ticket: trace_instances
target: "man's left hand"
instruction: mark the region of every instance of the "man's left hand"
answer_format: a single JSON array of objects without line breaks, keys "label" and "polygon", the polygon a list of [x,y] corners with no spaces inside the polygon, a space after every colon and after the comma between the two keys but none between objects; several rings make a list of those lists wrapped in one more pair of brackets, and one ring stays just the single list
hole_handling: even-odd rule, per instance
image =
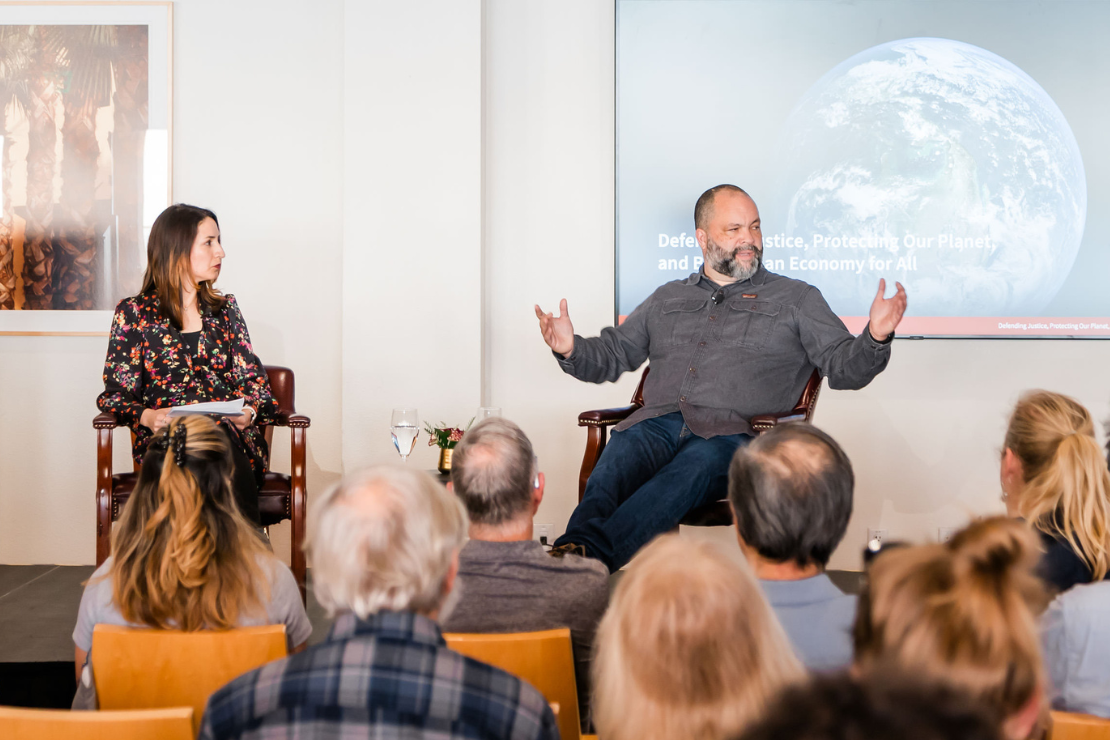
[{"label": "man's left hand", "polygon": [[886,285],[884,279],[880,279],[878,291],[869,311],[869,332],[876,341],[885,341],[895,330],[902,318],[907,306],[907,297],[904,287],[896,281],[896,294],[888,299],[884,297]]}]

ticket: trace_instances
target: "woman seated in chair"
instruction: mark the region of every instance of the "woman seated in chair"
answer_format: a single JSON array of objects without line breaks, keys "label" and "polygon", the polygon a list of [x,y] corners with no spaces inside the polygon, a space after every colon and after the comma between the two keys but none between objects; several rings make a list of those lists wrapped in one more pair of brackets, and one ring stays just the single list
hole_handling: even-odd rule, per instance
[{"label": "woman seated in chair", "polygon": [[312,630],[291,571],[273,555],[257,530],[241,514],[231,490],[232,455],[228,439],[214,421],[202,415],[174,419],[150,441],[135,488],[123,510],[112,537],[112,554],[87,582],[73,635],[80,696],[92,688],[91,674],[82,671],[91,648],[93,627],[98,624],[185,630],[226,629],[241,626],[285,624],[288,647],[293,652],[302,650]]},{"label": "woman seated in chair", "polygon": [[1110,472],[1096,439],[1093,421],[1088,411],[1074,399],[1046,391],[1034,391],[1022,397],[1013,411],[1007,430],[1001,462],[1000,478],[1008,514],[1025,519],[1039,534],[1045,552],[1037,571],[1053,590],[1063,592],[1076,585],[1104,580],[1110,570]]},{"label": "woman seated in chair", "polygon": [[1047,601],[1045,585],[1033,572],[1039,557],[1038,538],[1025,524],[1002,516],[975,522],[945,543],[880,551],[869,567],[867,585],[859,600],[855,630],[855,668],[860,675],[898,669],[918,678],[966,692],[976,703],[993,714],[1009,740],[1022,740],[1039,734],[1047,705],[1037,620]]},{"label": "woman seated in chair", "polygon": [[804,677],[803,669],[747,565],[731,557],[712,543],[685,541],[674,535],[662,535],[640,552],[621,580],[597,632],[594,665],[593,720],[602,740],[727,740],[736,736],[762,713],[768,701],[787,684]]},{"label": "woman seated in chair", "polygon": [[268,448],[260,425],[270,422],[276,409],[266,373],[252,349],[247,328],[233,295],[222,295],[214,286],[225,256],[215,213],[205,209],[178,203],[164,210],[153,224],[148,242],[146,271],[140,293],[118,303],[113,320],[104,373],[105,389],[96,402],[100,410],[111,414],[134,432],[133,457],[139,463],[153,434],[163,430],[171,407],[200,402],[245,400],[243,414],[222,420],[221,427],[231,442],[235,465],[233,486],[242,514],[259,524],[258,494],[268,465]]}]

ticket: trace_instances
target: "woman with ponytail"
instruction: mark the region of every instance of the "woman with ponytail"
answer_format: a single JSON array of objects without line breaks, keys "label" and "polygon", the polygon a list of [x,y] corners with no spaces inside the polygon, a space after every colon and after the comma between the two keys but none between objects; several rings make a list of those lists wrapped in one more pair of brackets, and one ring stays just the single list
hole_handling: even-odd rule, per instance
[{"label": "woman with ponytail", "polygon": [[99,624],[186,630],[227,629],[239,626],[285,624],[288,646],[292,652],[303,648],[311,630],[294,577],[288,567],[276,559],[252,524],[243,517],[231,489],[232,455],[228,437],[206,416],[190,416],[171,420],[149,443],[134,491],[123,510],[112,537],[112,554],[87,582],[73,635],[78,680],[86,690],[92,685],[87,672],[81,673],[91,647],[93,626]]},{"label": "woman with ponytail", "polygon": [[1033,391],[1020,399],[1009,421],[1002,455],[1000,476],[1004,499],[1009,515],[1024,518],[1040,535],[1045,552],[1037,571],[1054,590],[1063,592],[1078,584],[1104,580],[1110,570],[1110,472],[1096,439],[1093,421],[1088,411],[1074,399],[1046,391]]},{"label": "woman with ponytail", "polygon": [[870,564],[866,589],[860,596],[854,637],[856,669],[862,674],[883,670],[900,670],[921,679],[961,689],[999,719],[1009,740],[1023,740],[1034,734],[1046,709],[1044,677],[1037,622],[1049,595],[1034,570],[1040,555],[1037,537],[1023,523],[1002,517],[977,521],[945,543],[902,548],[882,553]]}]

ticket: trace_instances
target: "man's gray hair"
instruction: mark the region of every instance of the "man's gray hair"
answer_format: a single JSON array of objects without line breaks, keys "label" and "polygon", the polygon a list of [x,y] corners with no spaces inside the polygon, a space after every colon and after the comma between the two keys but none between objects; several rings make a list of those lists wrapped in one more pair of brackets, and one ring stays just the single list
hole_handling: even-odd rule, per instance
[{"label": "man's gray hair", "polygon": [[440,608],[446,596],[446,583],[455,555],[465,541],[468,521],[460,501],[426,473],[397,466],[377,466],[347,477],[321,495],[313,507],[305,549],[312,568],[315,595],[330,616],[348,609],[364,620],[380,610],[409,611],[428,614]]},{"label": "man's gray hair", "polygon": [[500,417],[493,417],[482,421],[466,432],[453,453],[451,477],[454,489],[465,505],[471,521],[478,524],[497,526],[513,519],[531,507],[532,489],[535,476],[533,447],[529,439],[515,423]]}]

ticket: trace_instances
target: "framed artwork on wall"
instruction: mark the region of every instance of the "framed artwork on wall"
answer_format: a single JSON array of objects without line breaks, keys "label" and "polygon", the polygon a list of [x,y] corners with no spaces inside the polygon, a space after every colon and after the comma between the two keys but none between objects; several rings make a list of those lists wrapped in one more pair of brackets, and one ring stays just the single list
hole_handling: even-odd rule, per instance
[{"label": "framed artwork on wall", "polygon": [[172,202],[172,3],[52,3],[0,2],[0,249],[0,334],[107,335],[116,302],[138,292],[144,271],[147,235],[156,216]]}]

